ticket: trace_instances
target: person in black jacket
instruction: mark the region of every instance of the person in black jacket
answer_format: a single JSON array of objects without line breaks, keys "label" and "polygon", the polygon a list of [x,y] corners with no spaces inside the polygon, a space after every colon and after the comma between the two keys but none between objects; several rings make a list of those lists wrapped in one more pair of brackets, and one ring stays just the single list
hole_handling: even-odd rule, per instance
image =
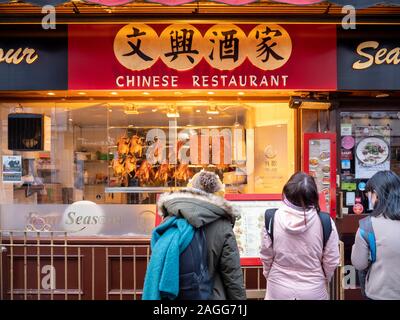
[{"label": "person in black jacket", "polygon": [[202,171],[193,177],[189,183],[187,188],[177,192],[167,193],[160,196],[158,203],[159,211],[164,217],[171,216],[177,216],[185,218],[195,228],[204,227],[207,244],[208,258],[208,270],[214,284],[212,300],[246,300],[246,294],[240,262],[239,252],[233,228],[236,219],[240,216],[238,210],[236,210],[223,198],[224,192],[224,186],[218,176],[212,172]]}]

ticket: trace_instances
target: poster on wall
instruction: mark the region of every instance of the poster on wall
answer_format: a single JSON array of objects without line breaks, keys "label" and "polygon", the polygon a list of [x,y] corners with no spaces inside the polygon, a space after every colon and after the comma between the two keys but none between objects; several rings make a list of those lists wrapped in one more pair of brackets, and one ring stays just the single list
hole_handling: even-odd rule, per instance
[{"label": "poster on wall", "polygon": [[288,165],[287,134],[287,124],[282,124],[280,125],[276,125],[259,127],[255,129],[255,154],[254,158],[255,166],[255,170],[254,174],[255,180],[255,193],[281,193],[284,185],[288,177],[289,170]]},{"label": "poster on wall", "polygon": [[5,183],[21,183],[22,179],[22,163],[21,156],[3,156],[2,159],[2,182]]},{"label": "poster on wall", "polygon": [[356,179],[370,179],[376,172],[384,170],[390,170],[390,148],[391,128],[388,126],[358,126],[356,129],[356,148],[355,152],[356,160]]}]

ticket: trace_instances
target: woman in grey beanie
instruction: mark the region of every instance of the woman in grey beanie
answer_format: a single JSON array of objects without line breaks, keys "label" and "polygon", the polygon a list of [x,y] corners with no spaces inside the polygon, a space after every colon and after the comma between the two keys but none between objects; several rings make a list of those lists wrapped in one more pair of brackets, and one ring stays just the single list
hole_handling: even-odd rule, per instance
[{"label": "woman in grey beanie", "polygon": [[224,195],[225,189],[219,177],[214,173],[203,170],[195,175],[189,182],[188,187],[180,191],[170,193],[166,193],[160,196],[158,203],[159,211],[164,217],[173,216],[177,216],[185,218],[193,227],[197,228],[204,227],[207,245],[208,259],[208,270],[214,284],[212,298],[214,300],[242,300],[246,299],[246,295],[240,263],[239,251],[233,229],[235,221],[239,216],[239,212],[224,199]]}]

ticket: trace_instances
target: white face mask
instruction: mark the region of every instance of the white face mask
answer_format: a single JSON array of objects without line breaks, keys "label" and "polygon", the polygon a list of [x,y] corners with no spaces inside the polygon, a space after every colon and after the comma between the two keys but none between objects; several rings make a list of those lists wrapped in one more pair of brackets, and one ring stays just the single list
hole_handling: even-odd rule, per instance
[{"label": "white face mask", "polygon": [[372,202],[372,193],[370,192],[368,192],[368,208],[369,206],[368,210],[371,211],[375,210],[374,209],[374,204]]}]

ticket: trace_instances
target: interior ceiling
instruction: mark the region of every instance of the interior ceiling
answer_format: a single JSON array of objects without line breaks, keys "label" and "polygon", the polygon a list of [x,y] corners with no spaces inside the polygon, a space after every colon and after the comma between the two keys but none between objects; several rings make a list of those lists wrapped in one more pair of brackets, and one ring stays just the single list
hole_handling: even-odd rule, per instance
[{"label": "interior ceiling", "polygon": [[192,100],[193,101],[242,101],[251,100],[274,101],[287,101],[291,95],[299,95],[302,93],[288,90],[273,90],[269,91],[263,90],[211,90],[155,90],[141,91],[137,90],[99,91],[94,90],[86,91],[6,91],[0,92],[0,99],[4,101],[16,101],[14,102],[44,100],[47,101],[84,101],[99,100],[105,102],[113,101],[134,102],[147,102],[152,103],[156,101],[161,102],[175,102]]},{"label": "interior ceiling", "polygon": [[[99,101],[75,102],[43,102],[7,103],[1,103],[0,108],[6,113],[20,112],[31,113],[43,113],[55,120],[53,124],[61,127],[69,124],[73,124],[82,127],[99,127],[106,128],[107,124],[113,127],[125,127],[129,126],[150,127],[166,127],[175,118],[168,118],[167,114],[172,106],[180,114],[176,119],[179,126],[233,126],[236,120],[243,125],[245,112],[252,108],[265,106],[265,104],[255,103],[232,102],[228,103],[216,102],[211,104],[198,101],[189,101],[174,104],[154,102],[153,103],[145,102],[132,104],[121,101],[121,102],[104,103]],[[126,114],[127,106],[134,106],[139,114]],[[216,114],[210,114],[206,111],[214,110],[214,107],[220,113]],[[288,106],[287,103],[282,106]]]},{"label": "interior ceiling", "polygon": [[[224,17],[228,18],[234,16],[237,21],[248,18],[248,16],[271,20],[278,19],[287,21],[293,17],[297,19],[314,19],[340,22],[343,16],[342,7],[326,2],[304,6],[276,3],[264,0],[244,6],[233,6],[205,1],[201,1],[178,6],[166,6],[145,2],[141,0],[122,6],[110,7],[85,3],[75,0],[57,7],[57,22],[70,21],[89,21],[96,18],[128,22],[127,18],[134,16],[138,19],[153,19],[163,20],[167,19],[188,18],[195,20],[205,18],[209,19],[213,17],[220,19]],[[37,17],[42,17],[41,8],[36,6],[16,1],[6,4],[0,4],[0,23],[4,23]],[[357,10],[357,22],[384,18],[395,22],[400,16],[400,7],[393,7],[378,5],[374,7]],[[41,19],[35,22],[40,23]]]},{"label": "interior ceiling", "polygon": [[[150,90],[146,91],[136,90],[101,91],[97,90],[79,91],[0,91],[0,101],[9,102],[32,102],[36,101],[59,102],[63,102],[72,101],[76,102],[99,101],[103,103],[112,102],[137,103],[147,103],[151,104],[156,102],[165,103],[175,103],[191,101],[196,101],[201,103],[224,102],[232,102],[236,101],[241,102],[252,101],[275,102],[283,102],[288,101],[291,96],[296,96],[307,97],[311,93],[307,91],[279,90],[214,90],[214,91],[208,90]],[[374,98],[385,93],[391,98],[400,98],[400,91],[389,91],[365,90],[363,91],[316,91],[315,94],[322,97],[327,96],[334,98],[363,97]]]}]

